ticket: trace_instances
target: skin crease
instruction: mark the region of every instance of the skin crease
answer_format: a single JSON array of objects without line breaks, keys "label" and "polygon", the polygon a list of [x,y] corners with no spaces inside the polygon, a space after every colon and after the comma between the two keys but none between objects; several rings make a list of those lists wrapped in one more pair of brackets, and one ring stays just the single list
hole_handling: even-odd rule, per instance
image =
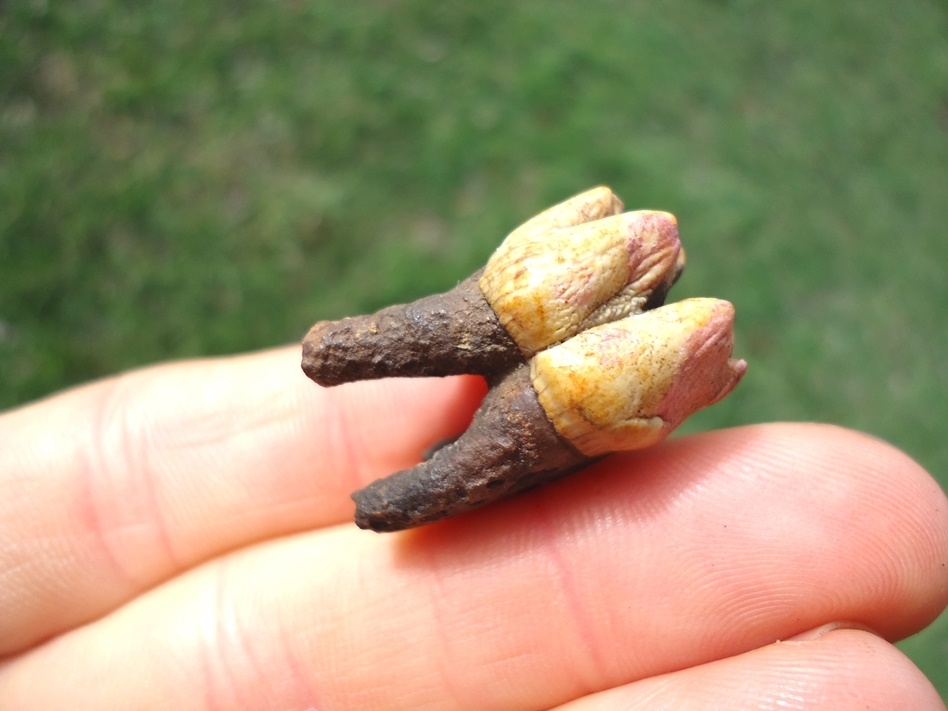
[{"label": "skin crease", "polygon": [[[0,709],[41,709],[543,709],[684,708],[945,708],[923,676],[889,644],[927,625],[948,604],[948,502],[933,480],[908,457],[878,440],[830,425],[761,424],[677,439],[642,452],[608,457],[582,473],[471,514],[403,534],[379,535],[354,528],[349,491],[415,461],[425,447],[464,428],[484,390],[477,378],[381,381],[321,390],[299,373],[297,348],[242,357],[165,365],[97,383],[0,416],[0,642]],[[876,631],[843,629],[774,644],[841,619]]]}]

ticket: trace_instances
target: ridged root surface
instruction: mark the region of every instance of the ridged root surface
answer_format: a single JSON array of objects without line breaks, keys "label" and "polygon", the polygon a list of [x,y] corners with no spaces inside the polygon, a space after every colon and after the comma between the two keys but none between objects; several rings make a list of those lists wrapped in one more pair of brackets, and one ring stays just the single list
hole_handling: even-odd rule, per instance
[{"label": "ridged root surface", "polygon": [[428,461],[375,482],[351,495],[356,503],[355,521],[360,528],[383,532],[410,528],[453,516],[549,480],[558,478],[591,461],[558,435],[540,405],[530,381],[529,367],[521,366],[504,378],[489,391],[469,428],[455,442],[437,450]]}]

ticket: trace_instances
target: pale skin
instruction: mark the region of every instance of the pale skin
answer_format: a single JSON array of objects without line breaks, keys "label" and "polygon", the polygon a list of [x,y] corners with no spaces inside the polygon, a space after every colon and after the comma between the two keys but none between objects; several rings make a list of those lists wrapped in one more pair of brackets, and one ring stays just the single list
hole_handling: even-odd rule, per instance
[{"label": "pale skin", "polygon": [[611,456],[580,474],[456,519],[405,533],[380,535],[354,527],[349,492],[414,463],[430,443],[463,430],[484,390],[477,378],[388,380],[321,389],[300,374],[295,347],[235,358],[170,364],[91,384],[0,416],[0,708],[17,710],[236,709],[566,709],[580,711],[640,708],[945,709],[925,677],[890,644],[928,625],[948,603],[948,501],[928,474],[894,447],[863,435],[826,425],[766,424],[679,438],[640,453]]}]

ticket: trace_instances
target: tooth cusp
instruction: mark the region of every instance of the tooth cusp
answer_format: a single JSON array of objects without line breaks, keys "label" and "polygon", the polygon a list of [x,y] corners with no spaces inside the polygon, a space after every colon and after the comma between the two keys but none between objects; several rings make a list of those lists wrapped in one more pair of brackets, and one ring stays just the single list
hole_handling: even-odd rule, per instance
[{"label": "tooth cusp", "polygon": [[731,361],[733,306],[717,299],[690,299],[587,330],[533,357],[529,364],[539,402],[559,434],[587,456],[597,456],[610,452],[649,447],[665,437],[692,413],[720,399],[736,385],[747,366],[741,361]]},{"label": "tooth cusp", "polygon": [[570,198],[543,211],[518,227],[506,239],[512,241],[534,234],[543,233],[553,229],[559,229],[597,220],[621,213],[625,207],[622,202],[607,186],[598,186]]},{"label": "tooth cusp", "polygon": [[640,311],[653,291],[664,283],[679,260],[680,246],[675,218],[667,212],[639,211],[605,217],[591,222],[539,232],[518,230],[511,234],[489,260],[480,281],[483,294],[512,338],[528,357],[553,344],[561,342],[590,327]]}]

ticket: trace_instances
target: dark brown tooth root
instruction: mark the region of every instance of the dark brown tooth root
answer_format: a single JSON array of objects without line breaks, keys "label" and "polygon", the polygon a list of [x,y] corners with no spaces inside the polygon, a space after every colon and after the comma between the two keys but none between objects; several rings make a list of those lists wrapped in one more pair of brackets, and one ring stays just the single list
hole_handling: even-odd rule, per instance
[{"label": "dark brown tooth root", "polygon": [[541,407],[531,381],[529,368],[523,364],[490,390],[468,429],[453,443],[437,450],[430,460],[377,481],[351,495],[356,503],[355,521],[360,528],[383,532],[410,528],[453,516],[548,480],[557,478],[591,461],[558,435]]},{"label": "dark brown tooth root", "polygon": [[403,376],[441,376],[467,373],[491,375],[507,370],[524,361],[522,353],[503,327],[478,286],[480,271],[448,292],[423,298],[412,303],[387,307],[374,314],[318,323],[312,327],[303,341],[302,367],[307,376],[321,385],[328,386],[361,380]]}]

